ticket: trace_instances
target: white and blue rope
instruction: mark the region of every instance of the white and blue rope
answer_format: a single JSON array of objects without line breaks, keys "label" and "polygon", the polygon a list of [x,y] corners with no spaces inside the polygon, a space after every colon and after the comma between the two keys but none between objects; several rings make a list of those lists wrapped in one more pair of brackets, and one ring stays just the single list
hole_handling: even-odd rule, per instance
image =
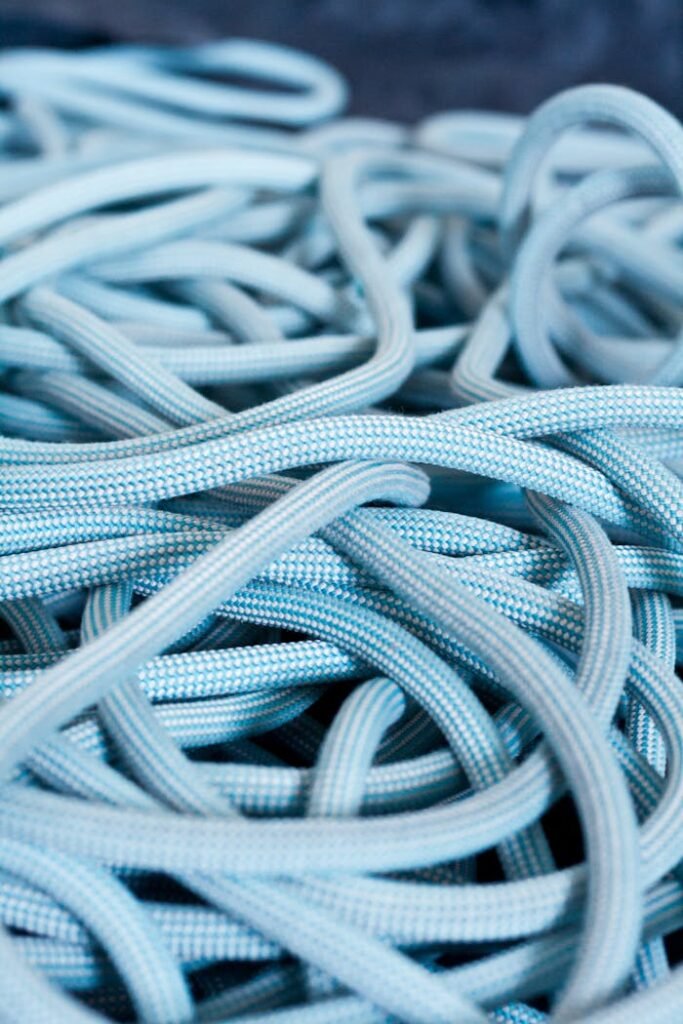
[{"label": "white and blue rope", "polygon": [[232,40],[182,50],[129,46],[70,53],[30,50],[0,52],[0,794],[0,1020],[25,1024],[120,1022],[227,1024],[621,1024],[683,1020],[683,691],[676,669],[683,645],[683,127],[651,100],[618,86],[581,86],[549,100],[526,120],[483,113],[442,113],[413,128],[343,116],[347,88],[336,72],[313,58],[264,43]]}]

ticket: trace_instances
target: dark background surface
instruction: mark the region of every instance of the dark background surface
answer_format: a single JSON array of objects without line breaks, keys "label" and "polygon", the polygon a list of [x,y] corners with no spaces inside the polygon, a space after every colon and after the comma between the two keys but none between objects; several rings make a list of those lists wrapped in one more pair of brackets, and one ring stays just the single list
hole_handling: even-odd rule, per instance
[{"label": "dark background surface", "polygon": [[301,47],[332,61],[352,82],[353,111],[413,121],[429,112],[448,108],[477,107],[526,111],[560,88],[584,81],[613,81],[642,90],[683,117],[683,0],[364,0],[95,0],[0,0],[0,42],[4,45],[49,45],[72,46],[117,40],[137,40],[187,43],[230,35],[251,36]]}]

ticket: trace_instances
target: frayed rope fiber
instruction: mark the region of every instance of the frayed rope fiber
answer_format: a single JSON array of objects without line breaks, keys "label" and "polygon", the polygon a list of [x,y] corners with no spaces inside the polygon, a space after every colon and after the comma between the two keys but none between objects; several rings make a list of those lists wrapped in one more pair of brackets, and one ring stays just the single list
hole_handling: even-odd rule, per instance
[{"label": "frayed rope fiber", "polygon": [[7,51],[0,55],[0,459],[0,768],[0,1020],[25,1024],[138,1021],[154,1024],[484,1024],[672,1022],[683,1020],[683,967],[678,967],[683,917],[683,689],[675,671],[683,636],[683,128],[653,101],[619,86],[587,85],[551,98],[527,119],[472,112],[439,114],[414,127],[342,116],[346,88],[335,72],[307,55],[238,39],[185,50],[124,46],[87,52]]}]

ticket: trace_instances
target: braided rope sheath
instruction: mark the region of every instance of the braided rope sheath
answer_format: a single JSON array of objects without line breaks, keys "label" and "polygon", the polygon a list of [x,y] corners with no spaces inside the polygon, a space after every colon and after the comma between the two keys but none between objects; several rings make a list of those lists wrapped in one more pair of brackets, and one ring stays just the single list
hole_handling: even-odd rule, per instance
[{"label": "braided rope sheath", "polygon": [[28,1024],[139,1020],[151,1024],[485,1024],[681,1022],[683,967],[677,967],[676,933],[683,931],[683,691],[675,671],[683,635],[683,173],[683,128],[654,102],[617,86],[583,86],[551,99],[526,120],[486,114],[443,113],[414,128],[342,116],[346,85],[318,60],[268,44],[234,40],[181,50],[125,46],[78,53],[31,51],[0,53],[0,620],[0,1020]]}]

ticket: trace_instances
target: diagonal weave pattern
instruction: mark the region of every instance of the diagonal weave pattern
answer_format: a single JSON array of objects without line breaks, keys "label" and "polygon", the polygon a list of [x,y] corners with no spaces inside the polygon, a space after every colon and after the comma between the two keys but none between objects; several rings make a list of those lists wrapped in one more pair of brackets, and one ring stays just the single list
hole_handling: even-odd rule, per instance
[{"label": "diagonal weave pattern", "polygon": [[683,255],[683,128],[650,99],[616,86],[580,86],[549,100],[526,120],[482,113],[441,113],[414,127],[341,117],[347,90],[335,72],[308,56],[268,45],[235,40],[183,50],[128,46],[74,54],[5,51],[0,57],[0,374],[0,615],[6,628],[0,643],[0,1020],[30,1024],[136,1020],[153,1024],[446,1024],[679,1022],[683,1013],[683,967],[675,967],[677,933],[683,930],[683,690],[675,671],[683,629]]}]

